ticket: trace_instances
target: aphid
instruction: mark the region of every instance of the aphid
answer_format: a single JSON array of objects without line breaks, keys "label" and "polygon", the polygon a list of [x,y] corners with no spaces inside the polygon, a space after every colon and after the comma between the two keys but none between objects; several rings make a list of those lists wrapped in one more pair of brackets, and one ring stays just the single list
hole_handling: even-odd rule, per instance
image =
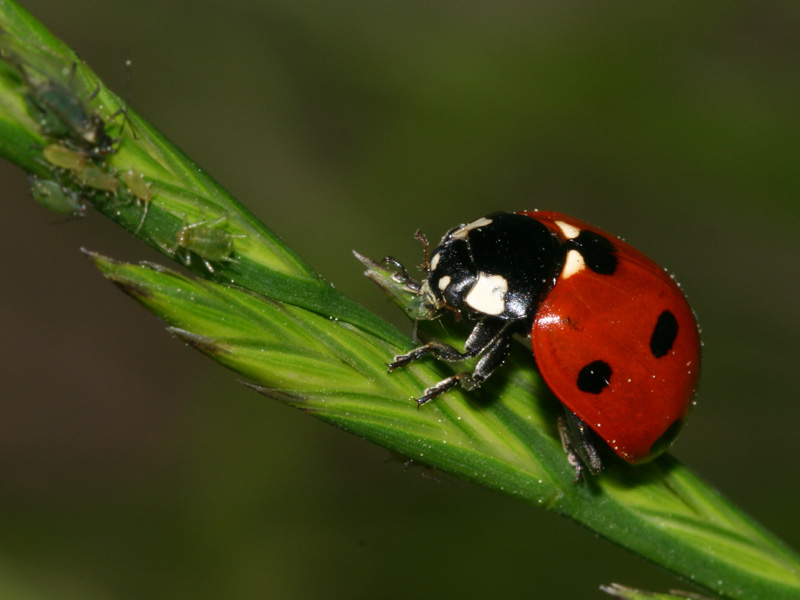
[{"label": "aphid", "polygon": [[234,238],[243,238],[247,236],[232,234],[227,230],[219,226],[227,220],[227,216],[223,216],[213,220],[205,220],[184,226],[177,232],[176,243],[173,248],[167,250],[178,256],[187,266],[191,265],[192,255],[197,255],[211,274],[216,273],[212,263],[217,262],[236,262],[232,257],[234,250]]},{"label": "aphid", "polygon": [[76,178],[82,184],[93,189],[114,194],[119,189],[119,180],[116,175],[103,169],[98,165],[94,164],[90,164],[81,170],[76,172]]},{"label": "aphid", "polygon": [[149,184],[147,183],[142,174],[132,169],[130,169],[121,173],[120,177],[128,189],[137,199],[146,204],[150,202],[152,196]]},{"label": "aphid", "polygon": [[28,89],[25,98],[31,115],[39,125],[43,133],[89,156],[100,157],[115,152],[114,141],[108,133],[105,120],[88,106],[101,90],[99,85],[90,93],[80,91],[76,82],[77,62],[68,63],[60,56],[47,49],[27,44],[0,31],[0,57],[18,70]]},{"label": "aphid", "polygon": [[108,171],[101,166],[90,161],[80,152],[59,144],[51,144],[43,149],[43,156],[52,166],[72,172],[79,183],[95,190],[112,193],[116,193],[119,187],[119,180],[114,173]]},{"label": "aphid", "polygon": [[[91,156],[101,156],[114,153],[114,140],[107,134],[105,121],[96,112],[90,112],[85,103],[67,86],[52,80],[46,80],[35,86],[29,82],[31,91],[25,96],[37,120],[45,134],[60,139]],[[93,100],[100,88],[99,87],[90,95],[87,101]]]},{"label": "aphid", "polygon": [[150,186],[146,181],[141,173],[132,169],[130,169],[121,173],[120,177],[128,190],[143,207],[142,217],[134,233],[138,233],[145,221],[152,197]]},{"label": "aphid", "polygon": [[59,214],[68,215],[75,217],[84,217],[87,206],[81,197],[79,193],[71,189],[63,187],[59,182],[40,178],[31,174],[29,178],[31,185],[31,192],[35,200],[48,209]]},{"label": "aphid", "polygon": [[52,144],[45,147],[42,151],[46,161],[55,167],[72,171],[81,171],[86,167],[87,161],[86,157],[82,154],[60,144]]}]

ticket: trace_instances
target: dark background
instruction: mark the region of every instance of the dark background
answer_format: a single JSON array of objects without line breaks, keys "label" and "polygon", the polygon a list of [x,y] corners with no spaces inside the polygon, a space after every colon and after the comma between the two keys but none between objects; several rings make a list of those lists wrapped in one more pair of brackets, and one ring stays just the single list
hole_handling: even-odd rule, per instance
[{"label": "dark background", "polygon": [[[570,213],[621,235],[677,274],[704,327],[705,361],[697,408],[673,452],[793,547],[800,547],[798,401],[800,254],[800,6],[795,2],[688,3],[408,1],[39,1],[24,5],[79,53],[115,91],[125,94],[125,58],[133,59],[130,103],[233,193],[341,290],[411,331],[351,258],[351,248],[377,258],[390,253],[413,265],[421,256],[412,234],[420,226],[435,240],[448,228],[491,211],[542,208]],[[130,261],[162,258],[96,214],[64,224],[29,199],[23,173],[4,162],[0,167],[4,212],[0,225],[0,383],[0,596],[78,598],[601,598],[596,586],[613,581],[662,591],[680,585],[662,572],[557,516],[448,477],[403,468],[388,452],[245,390],[232,375],[168,336],[160,323],[109,285],[78,252],[80,245]]]}]

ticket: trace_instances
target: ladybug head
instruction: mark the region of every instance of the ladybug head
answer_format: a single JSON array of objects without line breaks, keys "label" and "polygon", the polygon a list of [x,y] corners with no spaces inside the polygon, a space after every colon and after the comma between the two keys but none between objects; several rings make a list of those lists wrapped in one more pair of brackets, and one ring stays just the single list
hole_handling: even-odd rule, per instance
[{"label": "ladybug head", "polygon": [[469,254],[469,247],[465,239],[452,238],[453,229],[446,234],[439,246],[434,249],[425,264],[426,276],[416,291],[418,296],[405,308],[412,318],[425,320],[436,319],[446,310],[460,310],[464,304],[464,297],[474,285],[477,274]]},{"label": "ladybug head", "polygon": [[446,306],[458,309],[462,307],[465,295],[474,284],[477,276],[477,272],[469,251],[469,246],[465,238],[452,238],[452,231],[443,238],[441,243],[432,253],[426,277],[421,292],[428,300],[427,304],[439,312]]},{"label": "ladybug head", "polygon": [[440,243],[431,253],[426,269],[426,277],[419,289],[418,297],[409,311],[418,319],[432,319],[441,315],[444,310],[463,311],[468,318],[497,317],[504,320],[523,320],[531,318],[535,303],[551,288],[561,267],[562,255],[557,237],[538,221],[527,216],[510,213],[494,213],[449,230]]}]

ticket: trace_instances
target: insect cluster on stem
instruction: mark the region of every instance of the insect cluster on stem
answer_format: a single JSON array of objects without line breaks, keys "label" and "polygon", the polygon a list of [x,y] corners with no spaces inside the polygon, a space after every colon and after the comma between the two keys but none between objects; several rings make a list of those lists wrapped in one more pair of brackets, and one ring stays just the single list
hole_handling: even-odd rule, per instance
[{"label": "insect cluster on stem", "polygon": [[[126,111],[123,107],[105,118],[101,113],[101,107],[93,107],[101,88],[98,83],[91,91],[82,80],[75,61],[69,62],[47,49],[20,41],[4,31],[0,29],[0,59],[18,72],[28,111],[46,142],[41,148],[41,161],[50,171],[50,177],[36,177],[32,179],[32,195],[41,204],[52,211],[73,216],[84,216],[88,204],[98,205],[113,202],[113,206],[134,203],[142,209],[136,231],[143,226],[152,197],[150,186],[139,172],[132,169],[120,171],[108,164],[107,158],[118,151],[121,137],[114,138],[109,132],[109,126],[117,127],[120,137],[126,122]],[[122,124],[116,123],[122,115]]]}]

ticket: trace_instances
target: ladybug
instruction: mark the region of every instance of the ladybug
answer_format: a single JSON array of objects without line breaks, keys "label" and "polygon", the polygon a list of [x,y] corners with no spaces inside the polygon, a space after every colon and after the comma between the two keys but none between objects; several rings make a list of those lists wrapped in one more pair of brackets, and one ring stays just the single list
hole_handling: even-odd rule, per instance
[{"label": "ladybug", "polygon": [[462,351],[434,340],[394,359],[388,366],[391,372],[429,354],[442,360],[455,362],[480,356],[474,370],[449,377],[426,390],[417,400],[420,407],[458,385],[470,390],[482,383],[504,362],[515,334],[530,336],[534,358],[544,380],[565,408],[558,425],[562,443],[579,482],[585,469],[595,475],[603,469],[598,440],[606,443],[619,457],[632,464],[644,463],[664,452],[677,436],[692,404],[700,369],[700,338],[695,316],[679,286],[662,268],[626,242],[590,224],[554,211],[496,212],[450,230],[428,256],[427,240],[419,234],[426,248],[425,279],[420,283],[411,279],[400,263],[391,257],[384,259],[399,269],[397,276],[416,296],[413,311],[417,318],[434,319],[449,311],[476,322]]}]

